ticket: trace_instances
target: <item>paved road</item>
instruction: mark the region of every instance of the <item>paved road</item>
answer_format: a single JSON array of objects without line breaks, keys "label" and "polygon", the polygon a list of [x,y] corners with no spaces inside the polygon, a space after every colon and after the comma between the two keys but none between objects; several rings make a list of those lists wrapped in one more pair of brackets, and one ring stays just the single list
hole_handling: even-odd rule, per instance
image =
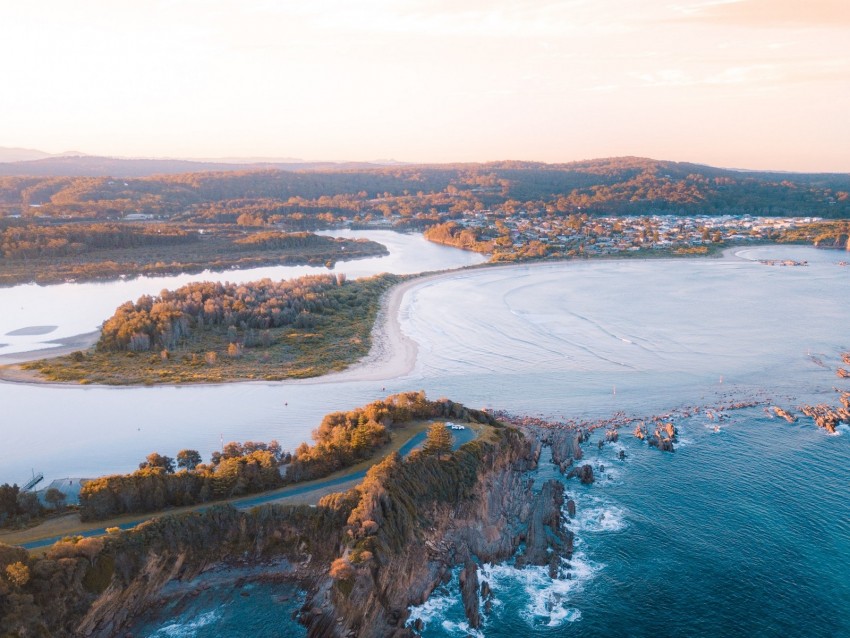
[{"label": "paved road", "polygon": [[[308,485],[290,487],[245,498],[228,501],[230,505],[240,509],[248,509],[263,504],[328,488],[333,487],[364,478],[367,470],[362,470],[335,478]],[[427,435],[426,430],[414,436],[398,450],[403,458],[422,445]],[[474,439],[476,435],[474,430],[468,428],[451,432],[454,438],[453,449],[457,449],[461,445]],[[52,537],[21,544],[23,548],[30,550],[48,547],[66,536],[60,535]],[[142,523],[167,513],[160,512],[137,520],[108,527],[117,527],[123,530],[131,529]],[[106,534],[106,527],[101,527],[72,534],[76,536],[89,537],[98,536]],[[209,505],[196,508],[192,511],[203,512],[213,506]]]}]

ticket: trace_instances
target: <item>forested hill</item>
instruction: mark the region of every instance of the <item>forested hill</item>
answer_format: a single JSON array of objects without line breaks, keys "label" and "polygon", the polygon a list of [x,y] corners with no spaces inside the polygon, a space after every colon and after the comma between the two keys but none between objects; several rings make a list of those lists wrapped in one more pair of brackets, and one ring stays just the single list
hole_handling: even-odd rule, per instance
[{"label": "forested hill", "polygon": [[[444,165],[403,165],[373,168],[326,168],[311,170],[222,170],[141,177],[0,176],[0,213],[47,217],[61,216],[118,219],[132,213],[192,221],[233,222],[259,224],[313,219],[323,215],[327,223],[388,218],[398,225],[408,222],[423,225],[461,216],[467,211],[490,210],[512,214],[522,210],[551,214],[587,213],[593,215],[632,214],[746,214],[776,216],[850,217],[850,174],[816,174],[753,172],[715,168],[694,164],[626,157],[557,164],[520,162]],[[63,158],[61,162],[72,165],[76,158]],[[24,167],[32,162],[5,165]]]}]

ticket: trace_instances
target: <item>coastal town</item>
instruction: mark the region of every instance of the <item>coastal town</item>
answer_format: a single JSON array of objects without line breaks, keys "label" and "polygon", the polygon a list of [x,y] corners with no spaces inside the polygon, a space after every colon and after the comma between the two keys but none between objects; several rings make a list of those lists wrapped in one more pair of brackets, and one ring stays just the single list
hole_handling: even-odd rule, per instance
[{"label": "coastal town", "polygon": [[788,241],[789,231],[800,231],[820,223],[821,219],[810,217],[760,217],[748,215],[696,216],[661,215],[592,217],[585,213],[577,213],[566,216],[541,215],[537,212],[521,210],[511,214],[500,211],[466,211],[463,217],[429,228],[425,234],[430,240],[493,254],[492,261],[511,261],[545,258],[565,258],[625,255],[705,255],[720,247],[752,243]]}]

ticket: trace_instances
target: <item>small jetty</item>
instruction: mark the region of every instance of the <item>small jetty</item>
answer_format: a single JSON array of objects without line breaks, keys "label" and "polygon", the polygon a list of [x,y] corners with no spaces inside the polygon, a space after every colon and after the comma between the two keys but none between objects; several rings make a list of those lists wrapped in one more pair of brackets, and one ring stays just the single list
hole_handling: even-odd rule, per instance
[{"label": "small jetty", "polygon": [[31,479],[27,481],[21,489],[21,491],[25,492],[30,490],[33,488],[44,479],[44,475],[40,471],[37,475],[34,471]]}]

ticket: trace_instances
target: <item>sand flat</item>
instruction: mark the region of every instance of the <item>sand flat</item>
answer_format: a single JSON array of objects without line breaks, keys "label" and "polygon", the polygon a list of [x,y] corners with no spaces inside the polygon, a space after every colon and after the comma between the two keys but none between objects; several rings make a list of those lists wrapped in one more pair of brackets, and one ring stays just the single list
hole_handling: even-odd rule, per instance
[{"label": "sand flat", "polygon": [[18,329],[6,333],[5,336],[32,336],[43,335],[51,333],[58,329],[58,326],[52,325],[48,325],[46,326],[31,326]]}]

